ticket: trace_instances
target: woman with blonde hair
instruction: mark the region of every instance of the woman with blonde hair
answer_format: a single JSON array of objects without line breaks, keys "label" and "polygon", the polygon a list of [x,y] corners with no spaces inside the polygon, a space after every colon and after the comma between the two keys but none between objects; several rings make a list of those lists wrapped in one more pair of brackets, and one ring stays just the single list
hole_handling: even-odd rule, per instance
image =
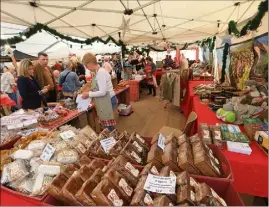
[{"label": "woman with blonde hair", "polygon": [[111,80],[111,77],[107,70],[99,66],[95,56],[91,53],[86,53],[83,58],[82,62],[86,67],[88,69],[93,73],[92,83],[91,90],[93,91],[83,93],[81,97],[85,99],[89,97],[94,99],[94,101],[97,113],[103,126],[108,128],[111,132],[116,124],[114,117],[113,109],[117,106],[117,101]]},{"label": "woman with blonde hair", "polygon": [[22,98],[22,108],[25,109],[36,109],[40,107],[41,107],[42,101],[44,105],[46,105],[46,101],[43,95],[47,93],[48,91],[49,85],[44,87],[42,90],[38,84],[38,83],[34,77],[34,71],[35,69],[33,63],[28,59],[23,59],[20,63],[19,76],[17,82],[17,86],[20,94]]}]

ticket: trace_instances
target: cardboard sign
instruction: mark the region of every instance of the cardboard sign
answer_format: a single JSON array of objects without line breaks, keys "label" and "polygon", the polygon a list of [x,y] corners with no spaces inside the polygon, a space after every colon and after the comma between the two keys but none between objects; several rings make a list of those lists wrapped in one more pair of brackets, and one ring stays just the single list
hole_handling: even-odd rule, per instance
[{"label": "cardboard sign", "polygon": [[176,177],[172,176],[172,177],[159,176],[150,174],[148,174],[148,176],[144,186],[144,190],[157,193],[168,194],[175,194],[176,186]]}]

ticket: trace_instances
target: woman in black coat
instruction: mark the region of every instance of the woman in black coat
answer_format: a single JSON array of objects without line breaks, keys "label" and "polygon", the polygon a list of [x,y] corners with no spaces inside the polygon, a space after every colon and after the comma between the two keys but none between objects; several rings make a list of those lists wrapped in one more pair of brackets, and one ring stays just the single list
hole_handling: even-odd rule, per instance
[{"label": "woman in black coat", "polygon": [[17,84],[18,89],[20,94],[22,98],[22,108],[25,109],[35,109],[39,108],[44,100],[44,98],[43,94],[47,93],[48,91],[48,87],[50,86],[45,86],[41,91],[41,89],[34,77],[34,68],[35,70],[33,63],[28,59],[23,59],[20,63],[20,67],[19,72],[20,76],[18,77]]}]

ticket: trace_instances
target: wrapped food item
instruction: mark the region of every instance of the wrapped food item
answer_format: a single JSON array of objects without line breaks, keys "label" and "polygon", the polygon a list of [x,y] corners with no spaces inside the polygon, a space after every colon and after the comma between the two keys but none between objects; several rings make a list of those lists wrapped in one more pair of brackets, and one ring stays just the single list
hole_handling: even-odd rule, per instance
[{"label": "wrapped food item", "polygon": [[16,190],[23,193],[28,194],[32,194],[33,190],[34,182],[32,178],[33,177],[26,177],[26,178],[22,180],[22,183],[21,181],[17,189]]},{"label": "wrapped food item", "polygon": [[86,155],[82,155],[79,160],[78,163],[79,166],[81,167],[81,166],[89,164],[92,160],[87,156]]},{"label": "wrapped food item", "polygon": [[69,203],[67,204],[72,205],[81,206],[81,203],[78,201],[77,200],[75,196],[76,194],[80,189],[84,182],[80,176],[75,172],[73,174],[67,181],[62,189],[62,195],[63,195],[65,199],[65,203]]},{"label": "wrapped food item", "polygon": [[81,167],[77,172],[77,174],[81,177],[84,182],[89,179],[92,174],[93,174],[95,169],[90,168],[88,165],[85,165]]},{"label": "wrapped food item", "polygon": [[43,162],[44,161],[39,158],[41,157],[33,157],[30,161],[30,163],[29,163],[31,167],[30,172],[38,173],[36,172],[38,172],[38,168]]},{"label": "wrapped food item", "polygon": [[200,205],[220,206],[227,206],[226,202],[219,196],[218,196],[216,192],[206,184],[204,183],[200,184],[199,185],[199,189],[196,194],[196,200],[199,204]]},{"label": "wrapped food item", "polygon": [[161,170],[163,166],[161,163],[157,162],[153,163],[154,162],[151,162],[149,163],[145,166],[140,174],[140,176],[148,175],[148,173],[150,173],[154,175],[159,175]]},{"label": "wrapped food item", "polygon": [[5,165],[4,165],[1,177],[1,184],[9,183],[10,182],[14,181],[18,179],[21,179],[27,176],[29,173],[27,169],[24,161],[22,160],[16,160],[12,162]]},{"label": "wrapped food item", "polygon": [[133,148],[133,147],[130,142],[129,140],[129,143],[124,147],[120,153],[122,155],[128,160],[132,163],[135,164],[143,165],[145,162],[145,157],[142,157],[138,154],[137,153]]},{"label": "wrapped food item", "polygon": [[135,187],[138,181],[139,174],[139,170],[134,167],[130,162],[128,162],[126,158],[121,155],[117,157],[111,165],[109,170],[112,170],[117,169],[119,173],[121,173],[127,179],[131,186]]},{"label": "wrapped food item", "polygon": [[173,171],[171,167],[170,166],[166,166],[162,168],[160,172],[159,176],[172,177],[173,176],[177,177],[177,175],[178,173]]},{"label": "wrapped food item", "polygon": [[169,166],[172,170],[176,172],[180,172],[180,170],[177,164],[178,154],[177,145],[178,144],[173,141],[167,143],[164,150],[162,157],[162,164],[166,166]]},{"label": "wrapped food item", "polygon": [[173,202],[165,195],[161,195],[159,196],[154,199],[153,206],[174,206],[174,202]]},{"label": "wrapped food item", "polygon": [[61,170],[59,165],[50,165],[43,164],[39,165],[39,166],[37,170],[38,173],[51,176],[54,176],[60,173],[60,169]]},{"label": "wrapped food item", "polygon": [[107,170],[109,171],[105,174],[105,178],[106,178],[111,181],[110,182],[114,184],[119,191],[120,191],[123,198],[129,203],[131,202],[131,200],[133,193],[134,190],[133,189],[128,183],[126,178],[115,169],[111,170]]},{"label": "wrapped food item", "polygon": [[35,196],[40,196],[44,194],[47,190],[53,179],[53,177],[48,175],[44,175],[43,173],[38,173],[36,176],[34,184],[32,194],[30,195]]},{"label": "wrapped food item", "polygon": [[99,135],[99,139],[103,139],[108,138],[110,137],[110,133],[111,133],[109,129],[105,128]]},{"label": "wrapped food item", "polygon": [[223,145],[221,131],[220,126],[211,126],[212,135],[213,141],[214,144],[219,147],[221,148],[225,147]]},{"label": "wrapped food item", "polygon": [[43,150],[46,144],[44,141],[40,140],[34,140],[30,142],[26,148],[26,149],[31,150]]},{"label": "wrapped food item", "polygon": [[190,172],[188,173],[199,175],[200,173],[198,169],[194,166],[192,152],[190,147],[188,143],[184,142],[179,148],[178,153],[178,165],[180,168],[181,169]]},{"label": "wrapped food item", "polygon": [[57,162],[64,163],[62,164],[67,164],[76,163],[78,160],[79,156],[76,150],[72,149],[65,149],[63,150],[57,154]]},{"label": "wrapped food item", "polygon": [[197,154],[197,153],[195,154],[194,163],[195,165],[203,175],[214,177],[219,177],[221,175],[220,170],[216,167],[215,166],[213,162],[207,155],[203,154],[202,153],[199,157]]},{"label": "wrapped food item", "polygon": [[196,203],[196,196],[195,192],[191,189],[189,185],[182,185],[177,188],[177,203],[180,204],[184,204],[186,203],[190,205],[195,205]]},{"label": "wrapped food item", "polygon": [[95,131],[88,125],[86,126],[78,132],[80,133],[78,134],[81,134],[85,136],[90,140],[92,141],[96,140],[98,136],[97,135]]},{"label": "wrapped food item", "polygon": [[80,142],[80,141],[74,139],[66,141],[69,146],[71,147],[69,148],[73,148],[76,149],[76,150],[80,156],[81,155],[87,154],[87,150],[85,146]]},{"label": "wrapped food item", "polygon": [[134,190],[135,193],[140,190],[145,188],[144,187],[144,186],[147,179],[147,175],[143,176],[141,176],[135,189]]},{"label": "wrapped food item", "polygon": [[109,137],[114,137],[114,139],[118,140],[118,137],[120,134],[117,129],[114,129],[111,133],[110,131]]},{"label": "wrapped food item", "polygon": [[194,192],[196,192],[198,188],[198,183],[188,172],[184,171],[177,175],[176,185],[177,184],[179,186],[189,185]]},{"label": "wrapped food item", "polygon": [[147,151],[149,151],[150,147],[148,143],[142,138],[141,137],[140,135],[136,133],[132,133],[131,135],[131,139],[133,139],[138,142],[142,147],[143,145],[143,148]]},{"label": "wrapped food item", "polygon": [[117,187],[107,179],[103,179],[96,187],[93,191],[92,190],[91,196],[97,205],[106,206],[126,206],[129,204],[128,201],[126,201]]},{"label": "wrapped food item", "polygon": [[58,200],[62,201],[66,200],[65,199],[62,194],[62,189],[66,183],[69,178],[67,177],[62,173],[61,173],[55,177],[52,182],[48,189],[48,193],[52,196]]},{"label": "wrapped food item", "polygon": [[187,142],[187,138],[186,134],[184,134],[180,135],[177,139],[178,146],[179,146],[184,143]]},{"label": "wrapped food item", "polygon": [[82,144],[85,149],[87,149],[91,146],[92,140],[91,140],[84,135],[76,135],[74,138],[74,140]]},{"label": "wrapped food item", "polygon": [[153,197],[147,192],[143,189],[139,189],[134,195],[130,204],[132,206],[153,206]]},{"label": "wrapped food item", "polygon": [[90,164],[87,166],[90,167],[92,169],[99,169],[97,168],[102,169],[106,166],[105,165],[102,161],[94,159],[95,160],[92,160]]},{"label": "wrapped food item", "polygon": [[33,157],[34,153],[30,150],[22,150],[20,149],[18,150],[12,154],[11,153],[10,157],[15,160],[18,159],[29,160]]},{"label": "wrapped food item", "polygon": [[204,123],[203,122],[200,126],[200,133],[203,141],[207,144],[212,144],[212,140],[211,133],[210,129],[208,125]]},{"label": "wrapped food item", "polygon": [[101,169],[96,169],[89,179],[84,183],[80,189],[76,194],[75,196],[78,201],[83,205],[88,206],[96,206],[96,204],[93,199],[92,199],[90,195],[95,187],[100,183],[102,178],[104,174]]},{"label": "wrapped food item", "polygon": [[52,146],[55,150],[55,152],[58,152],[64,149],[69,147],[69,146],[66,141],[60,140],[62,141],[56,141],[50,145],[52,145]]},{"label": "wrapped food item", "polygon": [[101,146],[101,145],[99,140],[96,140],[92,142],[91,147],[90,145],[88,152],[89,150],[89,155],[92,156],[98,157],[101,155],[98,154],[98,150]]},{"label": "wrapped food item", "polygon": [[77,135],[78,133],[79,135],[79,129],[78,129],[73,126],[69,125],[64,125],[59,128],[61,133],[67,131],[71,130],[73,133]]},{"label": "wrapped food item", "polygon": [[192,144],[196,142],[200,142],[201,140],[199,136],[197,135],[199,134],[196,134],[190,137],[189,138],[191,144]]},{"label": "wrapped food item", "polygon": [[161,163],[162,163],[162,159],[163,151],[158,145],[157,143],[156,143],[152,145],[148,154],[147,160],[147,164],[148,163],[152,162],[157,161]]}]

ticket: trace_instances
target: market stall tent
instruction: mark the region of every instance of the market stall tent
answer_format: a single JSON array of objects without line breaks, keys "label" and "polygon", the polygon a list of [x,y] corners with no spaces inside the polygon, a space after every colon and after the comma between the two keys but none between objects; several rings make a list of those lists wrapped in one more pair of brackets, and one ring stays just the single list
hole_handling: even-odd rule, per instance
[{"label": "market stall tent", "polygon": [[126,44],[151,43],[154,41],[160,42],[164,40],[179,43],[191,42],[213,36],[226,30],[231,19],[240,22],[251,17],[256,13],[260,1],[173,1],[165,0],[139,1],[105,1],[101,0],[67,1],[48,1],[44,0],[34,1],[27,1],[19,0],[15,1],[1,0],[1,21],[28,26],[29,27],[38,23],[44,24],[55,29],[60,33],[83,38],[91,38],[97,36],[106,39],[110,36],[117,40],[119,39],[119,32],[121,32],[121,37]]},{"label": "market stall tent", "polygon": [[[14,50],[13,53],[16,60],[19,61],[25,58],[27,58],[33,60],[37,59],[37,57],[30,55],[27,54],[17,50]],[[0,62],[12,62],[11,58],[9,56],[5,55],[3,55],[1,54],[0,58]]]}]

